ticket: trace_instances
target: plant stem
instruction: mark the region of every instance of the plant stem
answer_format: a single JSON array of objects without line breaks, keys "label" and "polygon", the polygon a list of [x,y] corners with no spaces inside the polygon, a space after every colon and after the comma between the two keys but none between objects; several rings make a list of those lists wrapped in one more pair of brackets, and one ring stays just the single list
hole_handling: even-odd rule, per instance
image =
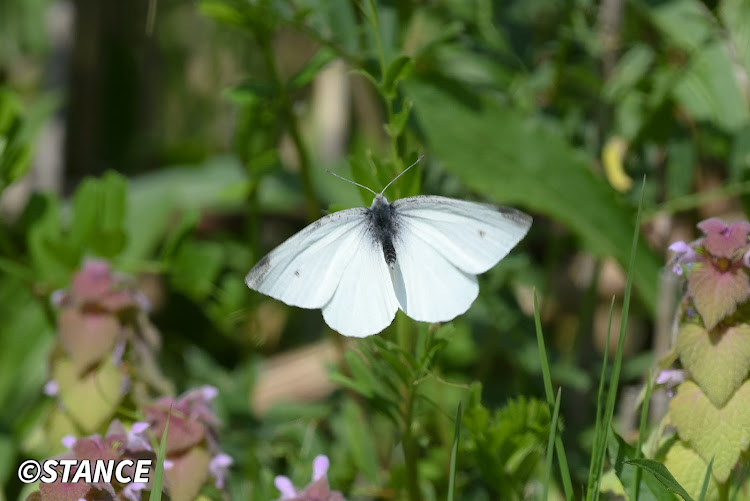
[{"label": "plant stem", "polygon": [[301,135],[297,118],[292,106],[292,102],[285,84],[281,79],[273,53],[270,40],[260,35],[257,40],[261,50],[265,64],[273,81],[279,96],[282,110],[287,120],[289,133],[297,151],[299,163],[300,174],[306,201],[308,219],[312,221],[320,217],[320,208],[312,184],[310,155]]},{"label": "plant stem", "polygon": [[417,445],[412,434],[412,426],[414,399],[417,388],[413,387],[407,388],[406,405],[404,415],[403,446],[405,460],[406,482],[407,492],[409,501],[420,501],[418,473],[418,456]]}]

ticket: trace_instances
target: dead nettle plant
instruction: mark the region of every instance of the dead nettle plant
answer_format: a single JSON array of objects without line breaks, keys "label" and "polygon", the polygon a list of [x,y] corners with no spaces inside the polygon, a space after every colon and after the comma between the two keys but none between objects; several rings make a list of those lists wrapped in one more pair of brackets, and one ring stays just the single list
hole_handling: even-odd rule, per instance
[{"label": "dead nettle plant", "polygon": [[750,280],[748,276],[750,265],[750,222],[742,221],[727,224],[720,219],[712,218],[697,224],[704,235],[691,243],[675,242],[669,248],[676,253],[671,271],[686,278],[686,288],[677,311],[677,334],[672,353],[664,359],[663,366],[670,367],[676,361],[682,369],[661,371],[657,382],[672,385],[673,394],[664,423],[673,427],[676,433],[660,442],[658,457],[692,496],[699,497],[707,469],[712,469],[704,499],[728,499],[732,483],[743,484],[744,480],[740,466],[746,459],[746,453],[750,440],[750,306]]},{"label": "dead nettle plant", "polygon": [[[61,453],[58,457],[85,460],[156,459],[155,444],[165,436],[164,486],[172,500],[185,501],[195,500],[206,486],[224,489],[231,458],[220,451],[217,438],[218,420],[210,406],[218,391],[214,387],[206,386],[190,390],[178,397],[173,397],[173,386],[161,373],[156,362],[161,335],[148,319],[149,303],[132,278],[114,273],[106,260],[87,260],[74,276],[70,288],[53,293],[52,301],[57,310],[58,337],[50,357],[50,379],[44,390],[54,400],[44,425],[45,441],[51,454]],[[143,489],[150,490],[152,483],[122,485],[112,482],[66,484],[56,482],[42,485],[29,498],[41,500],[117,499],[140,500]]]}]

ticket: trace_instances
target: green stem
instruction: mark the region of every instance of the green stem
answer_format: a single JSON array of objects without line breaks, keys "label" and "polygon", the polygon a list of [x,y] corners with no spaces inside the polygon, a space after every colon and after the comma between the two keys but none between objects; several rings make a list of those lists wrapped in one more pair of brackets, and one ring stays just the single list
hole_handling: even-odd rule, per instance
[{"label": "green stem", "polygon": [[320,208],[312,184],[310,155],[301,135],[297,117],[293,109],[292,102],[285,84],[280,77],[270,42],[271,41],[261,36],[258,39],[264,61],[278,93],[281,103],[282,110],[287,120],[289,133],[297,151],[299,161],[300,175],[306,200],[308,220],[314,220],[320,218]]},{"label": "green stem", "polygon": [[409,501],[420,501],[418,473],[418,456],[417,445],[412,434],[412,425],[414,401],[416,391],[415,387],[407,388],[407,397],[404,418],[403,447],[405,460],[406,480],[407,493]]}]

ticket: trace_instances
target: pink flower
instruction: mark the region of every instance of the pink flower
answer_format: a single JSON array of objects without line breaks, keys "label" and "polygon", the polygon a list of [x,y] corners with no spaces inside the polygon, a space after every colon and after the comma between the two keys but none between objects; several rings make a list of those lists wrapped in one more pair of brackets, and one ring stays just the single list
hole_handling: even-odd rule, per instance
[{"label": "pink flower", "polygon": [[318,455],[313,462],[313,469],[312,482],[302,490],[297,490],[293,485],[290,479],[285,476],[279,476],[275,477],[274,483],[277,489],[281,492],[281,496],[278,501],[346,501],[341,493],[337,491],[331,491],[328,483],[327,474],[330,464],[328,457],[324,455]]},{"label": "pink flower", "polygon": [[750,267],[750,246],[748,242],[750,231],[750,222],[744,221],[735,222],[728,225],[719,219],[713,218],[701,222],[696,226],[704,232],[704,236],[689,244],[682,241],[675,242],[668,248],[677,254],[673,261],[673,271],[678,274],[685,272],[688,283],[688,292],[707,329],[712,329],[722,320],[736,311],[738,305],[746,301],[750,296],[750,281],[747,274],[746,268]]}]

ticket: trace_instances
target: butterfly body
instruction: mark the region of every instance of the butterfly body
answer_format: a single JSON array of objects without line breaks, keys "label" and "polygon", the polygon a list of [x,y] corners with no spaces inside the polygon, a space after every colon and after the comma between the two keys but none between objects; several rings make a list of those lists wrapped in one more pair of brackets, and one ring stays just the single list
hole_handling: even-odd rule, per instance
[{"label": "butterfly body", "polygon": [[295,306],[322,309],[327,324],[344,335],[362,337],[379,332],[391,323],[398,308],[416,320],[430,322],[448,321],[465,312],[478,295],[477,275],[488,270],[507,254],[525,235],[531,224],[530,216],[514,209],[436,196],[418,196],[399,199],[391,203],[381,194],[376,194],[371,207],[344,210],[327,215],[288,239],[260,261],[247,275],[245,281],[250,288]]},{"label": "butterfly body", "polygon": [[393,207],[383,195],[378,194],[373,201],[372,205],[367,211],[368,224],[372,238],[382,246],[383,256],[390,269],[394,268],[397,257],[393,241],[397,234],[398,217]]}]

